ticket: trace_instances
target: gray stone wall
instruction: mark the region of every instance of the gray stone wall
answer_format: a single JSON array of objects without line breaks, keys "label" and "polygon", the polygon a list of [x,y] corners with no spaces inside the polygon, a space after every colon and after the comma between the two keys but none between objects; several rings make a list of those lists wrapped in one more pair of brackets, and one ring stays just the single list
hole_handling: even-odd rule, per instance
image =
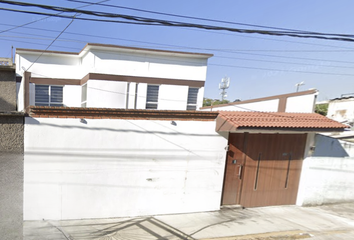
[{"label": "gray stone wall", "polygon": [[12,66],[0,66],[0,111],[16,111],[16,81],[15,68]]},{"label": "gray stone wall", "polygon": [[24,147],[24,117],[22,113],[0,113],[0,240],[16,240],[23,239],[23,167],[24,153],[23,155]]}]

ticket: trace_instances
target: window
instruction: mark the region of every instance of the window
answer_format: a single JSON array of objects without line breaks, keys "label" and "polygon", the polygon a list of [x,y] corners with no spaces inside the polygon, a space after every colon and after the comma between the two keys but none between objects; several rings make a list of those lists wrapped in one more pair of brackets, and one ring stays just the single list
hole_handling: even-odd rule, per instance
[{"label": "window", "polygon": [[147,88],[146,108],[147,109],[157,109],[158,105],[158,101],[159,87],[158,85],[148,85]]},{"label": "window", "polygon": [[40,85],[35,85],[35,105],[38,106],[63,106],[63,86]]},{"label": "window", "polygon": [[86,107],[87,105],[87,83],[83,85],[81,89],[81,94],[82,92],[81,99],[81,107]]},{"label": "window", "polygon": [[187,106],[187,110],[196,110],[197,108],[197,100],[199,88],[189,88],[188,93]]}]

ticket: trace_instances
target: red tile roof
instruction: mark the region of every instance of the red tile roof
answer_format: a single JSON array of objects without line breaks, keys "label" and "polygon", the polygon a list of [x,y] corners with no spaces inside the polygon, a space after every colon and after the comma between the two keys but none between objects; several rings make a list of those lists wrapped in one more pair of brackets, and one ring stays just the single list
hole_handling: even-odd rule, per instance
[{"label": "red tile roof", "polygon": [[224,111],[219,111],[217,131],[226,131],[235,130],[239,128],[258,128],[269,129],[280,128],[285,130],[288,129],[295,129],[299,130],[304,129],[311,129],[315,130],[322,129],[338,131],[341,131],[348,127],[348,126],[335,121],[328,118],[319,114],[313,113],[302,113],[258,112]]}]

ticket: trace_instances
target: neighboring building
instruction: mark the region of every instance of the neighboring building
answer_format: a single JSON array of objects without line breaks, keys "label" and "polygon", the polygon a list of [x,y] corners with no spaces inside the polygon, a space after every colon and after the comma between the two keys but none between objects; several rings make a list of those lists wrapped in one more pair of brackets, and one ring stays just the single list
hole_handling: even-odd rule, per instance
[{"label": "neighboring building", "polygon": [[0,58],[0,197],[0,227],[1,239],[22,240],[23,232],[23,182],[24,176],[23,172],[24,128],[24,114],[16,111],[16,92],[15,67],[10,59]]},{"label": "neighboring building", "polygon": [[15,67],[13,64],[11,59],[7,58],[0,58],[0,111],[16,111],[16,90],[15,71]]},{"label": "neighboring building", "polygon": [[18,84],[18,109],[23,110],[29,106],[55,106],[109,108],[142,109],[175,110],[195,110],[202,106],[207,67],[207,60],[213,55],[209,54],[168,51],[89,43],[79,52],[70,52],[48,51],[29,49],[16,49],[16,71],[22,78]]},{"label": "neighboring building", "polygon": [[279,95],[261,98],[247,100],[228,103],[228,104],[215,105],[215,106],[202,107],[201,110],[206,111],[252,111],[275,112],[291,112],[310,113],[314,112],[314,108],[318,93],[316,89]]},{"label": "neighboring building", "polygon": [[352,127],[354,127],[354,96],[350,96],[346,97],[336,98],[329,101],[327,117],[328,117],[337,121],[348,124]]}]

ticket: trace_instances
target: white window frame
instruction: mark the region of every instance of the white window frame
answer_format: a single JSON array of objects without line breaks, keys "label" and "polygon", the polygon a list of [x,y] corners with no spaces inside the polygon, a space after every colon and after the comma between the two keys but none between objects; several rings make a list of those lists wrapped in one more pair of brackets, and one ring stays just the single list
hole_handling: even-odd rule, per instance
[{"label": "white window frame", "polygon": [[[87,83],[86,83],[82,85],[81,88],[81,107],[87,107],[87,89],[88,91]],[[83,88],[86,88],[86,97],[84,100],[83,97]]]},{"label": "white window frame", "polygon": [[[191,87],[190,86],[188,90],[187,101],[187,105],[186,110],[197,110],[198,100],[199,88]],[[189,91],[192,89],[196,89],[197,90],[196,92],[195,101],[191,102],[191,99],[189,99],[195,96],[191,96],[193,92]]]},{"label": "white window frame", "polygon": [[[60,85],[56,85],[40,84],[36,84],[35,87],[35,105],[38,106],[48,106],[59,105],[64,106],[63,101],[63,96],[64,86]],[[36,101],[36,87],[38,86],[48,86],[48,102],[42,102]],[[62,89],[62,101],[60,102],[52,102],[51,99],[51,88],[53,87],[61,87]]]}]

